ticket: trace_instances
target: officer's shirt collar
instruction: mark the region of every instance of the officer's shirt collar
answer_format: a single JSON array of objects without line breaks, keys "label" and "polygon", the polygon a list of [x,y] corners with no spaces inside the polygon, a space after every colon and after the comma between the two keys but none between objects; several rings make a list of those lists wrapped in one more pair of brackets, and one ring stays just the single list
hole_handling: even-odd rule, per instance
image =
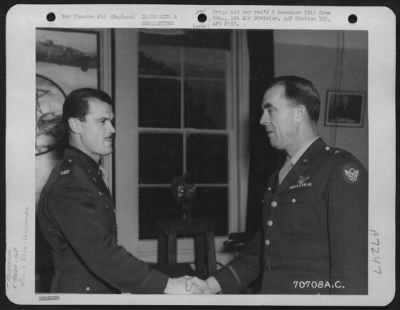
[{"label": "officer's shirt collar", "polygon": [[68,145],[64,152],[64,157],[79,161],[87,170],[99,171],[100,163],[95,161],[95,160],[79,149],[75,147]]},{"label": "officer's shirt collar", "polygon": [[312,139],[308,142],[300,149],[291,157],[290,156],[290,160],[293,166],[296,164],[296,163],[302,156],[307,150],[319,137],[320,136],[316,136],[316,137]]}]

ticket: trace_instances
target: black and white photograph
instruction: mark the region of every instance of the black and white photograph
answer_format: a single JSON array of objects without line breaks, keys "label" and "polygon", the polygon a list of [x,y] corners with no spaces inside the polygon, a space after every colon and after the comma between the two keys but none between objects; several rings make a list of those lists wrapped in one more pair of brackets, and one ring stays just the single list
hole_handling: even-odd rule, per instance
[{"label": "black and white photograph", "polygon": [[[244,305],[251,295],[255,304],[287,304],[285,299],[309,297],[301,302],[322,303],[321,294],[335,303],[337,295],[365,304],[374,293],[383,269],[379,243],[386,235],[374,221],[376,195],[371,190],[377,168],[370,161],[377,158],[370,143],[376,139],[375,90],[370,88],[373,52],[370,44],[376,38],[366,28],[310,27],[200,27],[208,10],[195,10],[198,20],[190,27],[122,27],[91,24],[87,27],[71,25],[53,27],[41,24],[34,27],[34,62],[30,67],[33,93],[23,99],[32,103],[31,147],[34,204],[19,209],[24,218],[24,241],[32,240],[28,247],[8,249],[9,285],[26,281],[12,278],[12,261],[24,255],[32,255],[32,262],[23,267],[36,302],[77,302],[92,303],[85,297],[105,295],[128,304],[152,304],[145,295],[162,295],[168,305],[176,303],[175,295],[189,304],[230,304],[224,297],[242,298]],[[300,15],[331,16],[328,10],[277,10],[264,7],[264,16]],[[137,17],[126,12],[119,17],[126,22]],[[159,20],[178,19],[168,11]],[[66,13],[61,19],[77,18]],[[141,16],[145,24],[151,14]],[[107,18],[96,13],[95,20]]]},{"label": "black and white photograph", "polygon": [[[70,32],[37,29],[37,73],[51,75],[57,85],[70,84],[64,103],[71,104],[71,112],[64,106],[59,114],[67,127],[63,131],[68,141],[47,156],[37,155],[37,205],[38,231],[46,244],[36,247],[37,291],[56,293],[168,293],[168,284],[184,276],[194,277],[181,283],[193,286],[192,293],[325,294],[367,294],[368,232],[368,125],[357,132],[325,128],[318,121],[324,106],[319,94],[333,86],[367,91],[367,32],[264,30],[243,31],[227,30],[195,30],[109,29],[110,35],[118,37],[113,46],[103,48],[115,49],[114,62],[131,68],[123,71],[115,68],[115,76],[100,76],[100,79],[125,79],[132,82],[131,87],[114,86],[116,94],[103,94],[96,84],[96,70],[102,72],[101,65],[85,70],[79,59],[71,60],[73,40]],[[104,183],[98,171],[102,168],[102,160],[119,161],[110,165],[114,179]],[[93,111],[95,128],[86,127],[92,107],[91,100],[108,103],[99,112]],[[116,211],[129,218],[126,209],[134,210],[135,215],[128,224],[117,225]],[[117,193],[130,204],[118,205],[110,190],[113,185]],[[282,163],[291,159],[288,177],[280,177]],[[118,235],[125,235],[129,236],[125,247],[118,243]],[[60,42],[42,39],[44,32],[54,35]],[[90,34],[81,33],[81,44],[88,43]],[[84,52],[76,48],[75,54],[84,59]],[[41,263],[46,253],[46,245],[50,253],[46,262]],[[177,238],[185,248],[185,253],[177,247]],[[118,101],[119,93],[132,99]],[[132,150],[128,153],[120,153],[128,144]],[[240,144],[248,147],[234,155]],[[127,190],[122,193],[117,187],[123,184]],[[137,251],[137,244],[143,244],[143,251]],[[190,239],[195,240],[191,250]]]}]

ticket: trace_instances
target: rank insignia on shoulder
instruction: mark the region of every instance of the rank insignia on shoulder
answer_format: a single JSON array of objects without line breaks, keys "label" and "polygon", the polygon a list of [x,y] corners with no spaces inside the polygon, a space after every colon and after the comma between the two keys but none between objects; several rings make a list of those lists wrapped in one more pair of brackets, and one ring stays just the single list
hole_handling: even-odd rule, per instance
[{"label": "rank insignia on shoulder", "polygon": [[353,184],[357,183],[359,179],[359,175],[360,171],[353,165],[347,164],[349,165],[345,165],[343,169],[343,176],[345,180],[346,181],[351,184]]},{"label": "rank insignia on shoulder", "polygon": [[62,176],[70,174],[71,170],[70,169],[67,169],[65,170],[60,171],[60,173],[58,173]]}]

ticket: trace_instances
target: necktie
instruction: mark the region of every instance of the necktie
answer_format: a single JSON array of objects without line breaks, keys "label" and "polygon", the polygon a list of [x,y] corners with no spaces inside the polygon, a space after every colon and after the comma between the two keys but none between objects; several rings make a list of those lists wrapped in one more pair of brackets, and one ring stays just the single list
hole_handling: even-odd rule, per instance
[{"label": "necktie", "polygon": [[100,164],[99,169],[98,171],[102,178],[103,182],[109,192],[109,188],[107,184],[107,178],[106,171]]},{"label": "necktie", "polygon": [[281,184],[284,179],[287,175],[293,166],[292,161],[291,163],[291,159],[288,155],[284,164],[279,172],[279,184]]}]

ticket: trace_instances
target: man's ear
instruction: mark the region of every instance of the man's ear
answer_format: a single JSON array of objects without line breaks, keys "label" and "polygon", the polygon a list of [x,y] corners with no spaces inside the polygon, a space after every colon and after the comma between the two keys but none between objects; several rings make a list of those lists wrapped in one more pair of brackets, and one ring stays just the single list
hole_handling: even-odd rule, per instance
[{"label": "man's ear", "polygon": [[71,131],[75,133],[75,134],[79,134],[81,131],[82,126],[81,121],[77,118],[69,118],[68,121],[69,126]]},{"label": "man's ear", "polygon": [[296,121],[299,123],[303,121],[307,114],[306,107],[304,105],[300,104],[296,106]]}]

